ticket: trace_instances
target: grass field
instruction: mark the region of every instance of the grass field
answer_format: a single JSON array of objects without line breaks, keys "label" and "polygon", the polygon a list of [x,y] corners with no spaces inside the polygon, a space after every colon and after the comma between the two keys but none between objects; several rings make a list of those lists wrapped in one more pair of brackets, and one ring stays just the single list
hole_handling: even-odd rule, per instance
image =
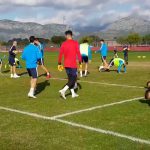
[{"label": "grass field", "polygon": [[[29,88],[29,78],[26,72],[25,68],[17,71],[22,75],[20,79],[9,79],[9,70],[3,68],[3,72],[0,76],[0,150],[150,150],[150,134],[149,130],[150,124],[150,102],[145,100],[144,99],[145,86],[147,81],[150,80],[150,53],[131,52],[129,55],[129,64],[126,74],[118,74],[113,70],[108,73],[100,73],[97,68],[100,64],[100,56],[94,53],[92,63],[89,68],[90,73],[88,77],[80,79],[79,82],[83,88],[77,92],[81,96],[73,100],[68,92],[67,101],[61,99],[58,92],[66,82],[66,76],[65,71],[61,73],[57,71],[57,53],[46,53],[45,56],[46,57],[45,62],[51,72],[53,78],[49,81],[46,81],[42,70],[39,69],[40,77],[38,83],[38,99],[34,100],[28,98],[27,95]],[[111,59],[113,54],[111,52],[108,59]],[[138,58],[138,56],[146,56],[146,58]],[[0,57],[5,54],[0,53]],[[120,57],[122,57],[122,53],[119,53]],[[20,62],[24,65],[24,62]]]}]

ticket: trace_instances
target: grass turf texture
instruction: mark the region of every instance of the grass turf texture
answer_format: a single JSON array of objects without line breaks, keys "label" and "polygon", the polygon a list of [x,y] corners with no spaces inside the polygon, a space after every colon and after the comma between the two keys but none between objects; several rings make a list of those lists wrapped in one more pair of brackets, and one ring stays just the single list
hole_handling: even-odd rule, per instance
[{"label": "grass turf texture", "polygon": [[[53,121],[48,121],[10,112],[0,110],[0,143],[1,147],[0,149],[5,150],[9,149],[14,150],[38,149],[42,150],[53,149],[71,150],[104,149],[150,149],[150,145],[137,143],[126,139],[98,133],[80,128],[73,127]],[[40,76],[38,83],[38,91],[39,89],[38,99],[35,101],[27,98],[27,93],[29,89],[29,78],[26,74],[19,79],[10,79],[7,70],[3,69],[4,73],[0,77],[0,106],[2,106],[39,114],[51,117],[52,116],[101,105],[144,96],[144,89],[138,88],[120,87],[108,85],[81,83],[83,89],[78,92],[80,96],[77,100],[72,100],[69,94],[67,101],[63,101],[59,96],[58,92],[67,81],[51,80],[49,82],[45,81],[45,76]],[[74,115],[63,118],[61,118],[66,120],[81,124],[112,131],[148,140],[150,140],[149,128],[150,124],[149,117],[149,110],[150,108],[148,102],[142,100],[127,103],[110,107]],[[108,73],[99,73],[97,68],[100,64],[100,58],[99,54],[93,54],[93,58],[92,63],[89,68],[90,73],[89,77],[80,79],[82,81],[93,81],[103,83],[119,84],[144,87],[149,78],[150,73],[149,68],[150,53],[129,53],[129,65],[127,68],[127,74],[117,74],[116,72],[112,71]],[[45,53],[45,60],[46,66],[48,66],[54,78],[66,78],[65,72],[59,73],[57,70],[57,53]],[[21,69],[17,71],[21,74],[26,73],[26,69]],[[108,60],[112,58],[113,54],[110,52]],[[138,56],[146,56],[146,58],[139,59]],[[40,74],[44,72],[39,68]],[[119,53],[120,57],[123,57],[122,53]],[[24,62],[21,62],[24,67]],[[2,52],[0,55],[3,56]]]}]

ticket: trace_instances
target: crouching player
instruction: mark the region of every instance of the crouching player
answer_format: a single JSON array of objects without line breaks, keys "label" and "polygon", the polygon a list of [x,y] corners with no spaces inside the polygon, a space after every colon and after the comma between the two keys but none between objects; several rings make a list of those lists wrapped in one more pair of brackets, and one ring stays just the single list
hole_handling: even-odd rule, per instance
[{"label": "crouching player", "polygon": [[[82,63],[85,63],[85,71],[84,75],[86,78],[88,71],[88,63],[91,62],[92,57],[92,53],[91,50],[90,45],[89,45],[87,40],[84,40],[82,45],[81,43],[80,46],[80,52],[82,56]],[[80,73],[80,77],[83,77],[83,71],[81,68]]]},{"label": "crouching player", "polygon": [[26,67],[30,77],[31,77],[30,85],[31,84],[30,90],[28,94],[28,97],[32,98],[36,98],[35,95],[34,95],[37,82],[38,75],[37,68],[37,60],[42,58],[41,53],[39,51],[38,47],[34,45],[35,39],[34,35],[33,37],[32,35],[30,38],[30,44],[26,47],[25,48],[22,55],[22,59],[26,61]]},{"label": "crouching player", "polygon": [[69,88],[71,90],[72,98],[75,98],[79,96],[79,95],[76,94],[74,88],[76,84],[77,78],[77,60],[76,62],[77,56],[80,64],[81,64],[81,56],[79,48],[79,46],[78,42],[73,40],[73,34],[71,30],[65,32],[66,38],[67,40],[63,43],[61,47],[59,56],[58,61],[58,70],[61,71],[62,71],[63,66],[62,65],[62,58],[64,55],[64,67],[65,67],[68,78],[68,82],[63,89],[58,92],[61,94],[62,98],[66,99],[65,93]]},{"label": "crouching player", "polygon": [[124,69],[125,74],[127,70],[126,69],[125,61],[123,59],[119,58],[115,58],[111,60],[109,64],[108,69],[109,69],[113,66],[117,67],[118,69],[118,73],[121,73],[122,66]]}]

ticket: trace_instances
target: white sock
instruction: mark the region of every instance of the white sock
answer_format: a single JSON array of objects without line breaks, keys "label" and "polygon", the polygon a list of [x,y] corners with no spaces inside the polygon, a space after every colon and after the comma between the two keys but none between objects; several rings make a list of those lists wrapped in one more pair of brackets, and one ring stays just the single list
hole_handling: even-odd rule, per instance
[{"label": "white sock", "polygon": [[86,76],[88,71],[86,69],[85,72],[85,76]]},{"label": "white sock", "polygon": [[72,96],[76,94],[74,90],[75,89],[71,89]]},{"label": "white sock", "polygon": [[47,75],[49,76],[50,74],[48,71]]},{"label": "white sock", "polygon": [[34,95],[34,88],[31,88],[29,93],[33,95]]},{"label": "white sock", "polygon": [[80,71],[80,75],[82,78],[82,71]]},{"label": "white sock", "polygon": [[76,82],[74,88],[75,89],[79,88],[78,87],[78,84]]},{"label": "white sock", "polygon": [[67,84],[62,90],[65,92],[69,89],[69,86]]}]

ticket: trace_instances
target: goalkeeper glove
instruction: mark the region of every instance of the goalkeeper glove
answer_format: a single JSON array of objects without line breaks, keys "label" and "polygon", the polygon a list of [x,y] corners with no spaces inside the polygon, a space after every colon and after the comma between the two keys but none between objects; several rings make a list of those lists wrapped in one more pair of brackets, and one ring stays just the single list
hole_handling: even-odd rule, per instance
[{"label": "goalkeeper glove", "polygon": [[64,68],[63,65],[58,65],[58,71],[62,72]]},{"label": "goalkeeper glove", "polygon": [[79,67],[79,71],[82,71],[82,64],[80,64]]}]

